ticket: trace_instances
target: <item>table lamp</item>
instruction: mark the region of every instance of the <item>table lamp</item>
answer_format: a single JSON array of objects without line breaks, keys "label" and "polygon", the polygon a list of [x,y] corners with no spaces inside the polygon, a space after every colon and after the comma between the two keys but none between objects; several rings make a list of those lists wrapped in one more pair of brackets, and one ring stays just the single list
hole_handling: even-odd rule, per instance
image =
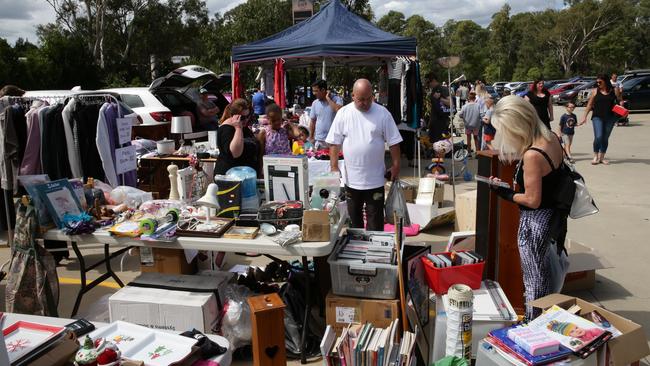
[{"label": "table lamp", "polygon": [[182,147],[184,144],[183,134],[192,133],[192,129],[191,118],[187,116],[173,116],[171,123],[171,134],[180,134],[180,146]]},{"label": "table lamp", "polygon": [[214,183],[210,183],[204,196],[195,202],[198,205],[205,206],[206,216],[206,223],[209,224],[210,222],[210,208],[219,209],[220,205],[219,205],[217,196],[218,190],[218,186]]}]

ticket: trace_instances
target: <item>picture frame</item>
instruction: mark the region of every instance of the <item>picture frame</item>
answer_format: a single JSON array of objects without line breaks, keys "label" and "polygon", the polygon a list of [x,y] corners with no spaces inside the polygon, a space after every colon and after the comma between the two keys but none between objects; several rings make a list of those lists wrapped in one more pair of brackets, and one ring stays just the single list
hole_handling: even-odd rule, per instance
[{"label": "picture frame", "polygon": [[23,187],[24,187],[28,194],[32,199],[33,204],[36,209],[38,222],[41,228],[49,228],[54,227],[54,223],[43,200],[42,201],[40,195],[36,187],[38,185],[43,184],[51,181],[47,174],[42,174],[40,175],[24,175],[18,176],[18,180]]},{"label": "picture frame", "polygon": [[259,227],[245,226],[235,226],[230,227],[223,235],[224,238],[241,239],[254,239],[257,235],[259,231]]},{"label": "picture frame", "polygon": [[413,303],[414,307],[420,326],[423,327],[427,325],[429,321],[429,298],[430,292],[425,275],[425,270],[420,258],[430,252],[430,247],[426,246],[424,247],[404,245],[404,254],[405,260],[403,263],[403,268],[406,280],[407,292]]},{"label": "picture frame", "polygon": [[40,184],[35,187],[39,194],[40,198],[45,204],[52,219],[57,227],[60,229],[64,227],[63,218],[65,214],[78,215],[82,213],[83,209],[73,188],[69,181],[65,179],[58,180],[46,183]]}]

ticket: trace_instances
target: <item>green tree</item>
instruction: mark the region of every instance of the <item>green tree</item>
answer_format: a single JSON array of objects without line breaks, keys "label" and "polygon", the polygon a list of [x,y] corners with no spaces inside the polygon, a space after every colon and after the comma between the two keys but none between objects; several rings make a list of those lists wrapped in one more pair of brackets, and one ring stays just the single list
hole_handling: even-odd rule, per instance
[{"label": "green tree", "polygon": [[469,20],[465,20],[457,23],[453,33],[451,35],[451,41],[450,50],[451,54],[459,56],[460,60],[459,68],[466,76],[470,80],[481,78],[488,62],[487,54],[487,47],[489,32],[474,22]]},{"label": "green tree", "polygon": [[388,32],[395,34],[402,34],[406,26],[406,22],[404,14],[400,12],[391,10],[377,21],[377,26],[381,29]]},{"label": "green tree", "polygon": [[[508,80],[512,75],[516,58],[516,50],[513,38],[513,25],[510,19],[510,14],[511,8],[509,4],[504,4],[500,11],[496,13],[492,16],[492,21],[488,28],[490,34],[488,46],[489,58],[489,71],[486,67],[486,78],[496,81],[501,80]],[[488,71],[490,77],[488,78]]]}]

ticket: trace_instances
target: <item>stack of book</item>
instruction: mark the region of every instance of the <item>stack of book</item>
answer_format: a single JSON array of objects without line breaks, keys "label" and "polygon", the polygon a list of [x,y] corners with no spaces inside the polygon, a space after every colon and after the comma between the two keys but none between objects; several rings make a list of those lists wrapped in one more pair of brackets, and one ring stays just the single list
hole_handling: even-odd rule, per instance
[{"label": "stack of book", "polygon": [[480,263],[484,261],[483,257],[473,251],[459,251],[457,252],[443,253],[431,254],[427,254],[427,259],[432,262],[435,267],[439,268],[443,268],[461,265],[473,264]]},{"label": "stack of book", "polygon": [[537,318],[525,325],[491,331],[486,340],[505,358],[516,365],[544,365],[556,361],[565,359],[572,355],[582,358],[586,358],[604,345],[615,335],[620,335],[619,331],[611,326],[598,312],[589,313],[586,317],[595,320],[596,323],[557,306],[553,306]]},{"label": "stack of book", "polygon": [[385,236],[381,236],[375,240],[371,237],[367,240],[359,240],[355,238],[350,238],[342,247],[337,256],[337,259],[356,260],[365,263],[395,264],[396,258],[393,240],[388,240]]},{"label": "stack of book", "polygon": [[337,338],[333,329],[328,325],[320,346],[323,357],[323,365],[328,366],[410,366],[415,365],[414,351],[415,347],[415,334],[411,332],[404,332],[399,342],[397,338],[399,327],[399,320],[394,320],[388,328],[376,328],[370,323],[362,324],[351,324],[343,330],[342,334]]}]

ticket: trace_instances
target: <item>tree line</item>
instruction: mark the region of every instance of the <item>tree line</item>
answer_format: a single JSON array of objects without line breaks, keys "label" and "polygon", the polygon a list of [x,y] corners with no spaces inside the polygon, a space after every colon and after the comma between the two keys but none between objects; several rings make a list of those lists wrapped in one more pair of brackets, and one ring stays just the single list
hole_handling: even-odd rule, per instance
[{"label": "tree line", "polygon": [[[105,87],[138,86],[150,84],[153,75],[162,76],[172,69],[171,56],[189,56],[184,62],[203,65],[218,73],[230,71],[231,46],[251,42],[279,32],[292,25],[291,0],[249,0],[224,13],[210,17],[205,0],[45,0],[56,12],[56,22],[38,26],[36,43],[20,38],[13,46],[0,37],[0,85],[12,83],[27,89],[67,89],[80,84],[85,90]],[[423,72],[434,72],[441,76],[446,74],[435,62],[436,58],[449,55],[461,56],[461,63],[453,71],[455,75],[464,73],[469,80],[482,79],[490,82],[504,80],[529,80],[539,77],[549,79],[650,67],[650,0],[567,0],[563,9],[513,14],[508,3],[492,16],[490,24],[485,28],[471,20],[450,20],[438,27],[420,15],[406,17],[403,13],[391,11],[377,20],[368,0],[344,0],[345,4],[353,11],[386,31],[416,38]],[[348,83],[352,77],[349,69],[328,73],[333,82]],[[308,82],[304,73],[290,73],[298,86]],[[360,69],[359,74],[372,77],[372,69]],[[245,70],[245,80],[252,81],[253,70]]]}]

